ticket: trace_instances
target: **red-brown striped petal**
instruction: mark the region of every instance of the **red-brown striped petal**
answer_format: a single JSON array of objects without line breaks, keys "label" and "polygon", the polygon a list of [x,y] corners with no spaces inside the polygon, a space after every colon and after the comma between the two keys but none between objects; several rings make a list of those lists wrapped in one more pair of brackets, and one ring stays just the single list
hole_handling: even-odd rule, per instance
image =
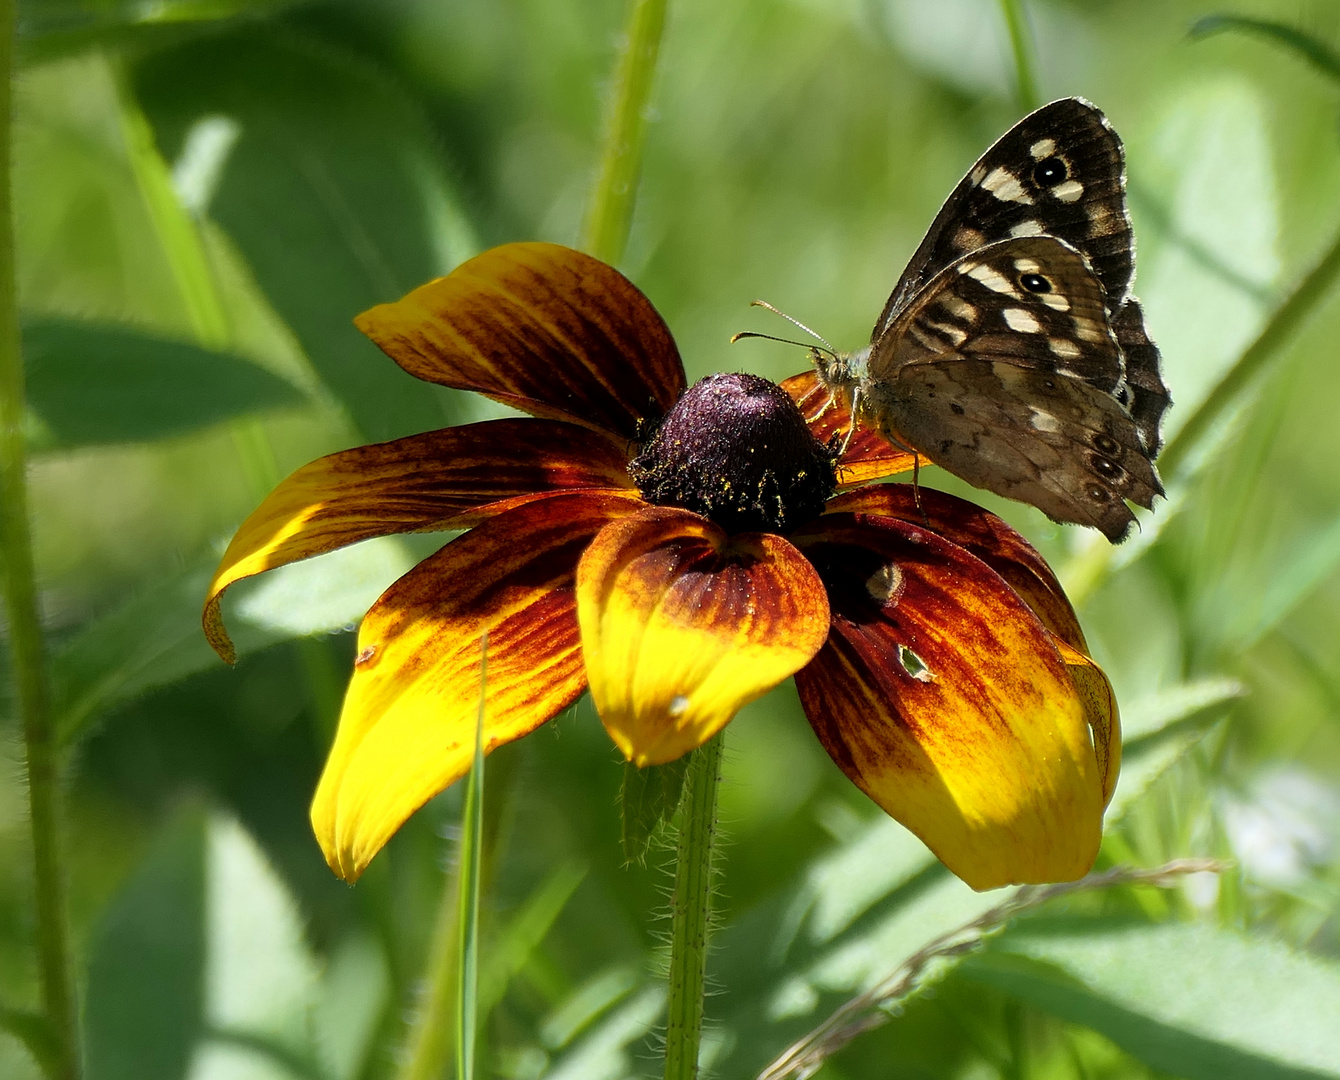
[{"label": "red-brown striped petal", "polygon": [[614,268],[575,250],[548,243],[513,243],[491,249],[393,303],[377,306],[357,317],[355,324],[411,375],[443,385],[477,391],[531,414],[570,420],[634,438],[640,420],[663,415],[686,387],[683,367],[667,326],[645,296]]},{"label": "red-brown striped petal", "polygon": [[977,890],[1015,883],[1073,880],[1087,872],[1095,858],[1101,834],[1104,780],[1075,681],[1053,637],[1001,576],[962,548],[924,529],[892,518],[839,514],[826,516],[793,537],[820,571],[829,592],[834,624],[826,647],[796,678],[802,702],[821,741],[839,766],[880,806],[922,838],[946,866]]},{"label": "red-brown striped petal", "polygon": [[387,534],[468,527],[489,513],[547,492],[566,489],[631,488],[623,448],[612,438],[575,425],[537,419],[507,419],[451,428],[339,452],[306,465],[279,484],[241,526],[228,547],[207,594],[203,618],[205,634],[216,651],[230,663],[235,657],[219,611],[220,596],[229,585],[254,574],[366,539]]},{"label": "red-brown striped petal", "polygon": [[[847,487],[909,471],[914,465],[914,456],[895,447],[873,430],[861,426],[852,433],[838,465],[838,487]],[[835,436],[844,440],[852,426],[851,414],[846,405],[821,385],[812,370],[790,377],[780,384],[798,406],[816,438],[825,445]]]},{"label": "red-brown striped petal", "polygon": [[480,641],[487,630],[488,656],[483,738],[486,752],[533,730],[576,700],[585,687],[574,595],[575,569],[582,550],[603,526],[645,504],[628,493],[579,492],[555,495],[494,517],[444,547],[389,588],[362,622],[354,673],[346,696],[337,734],[312,804],[312,825],[331,868],[344,879],[354,881],[385,842],[419,806],[467,772],[472,761],[480,693]]},{"label": "red-brown striped petal", "polygon": [[1084,654],[1088,651],[1080,625],[1066,594],[1045,560],[1023,537],[1000,518],[973,503],[930,488],[920,487],[920,506],[910,483],[874,485],[840,495],[828,503],[828,513],[862,513],[890,517],[926,527],[953,542],[988,564],[1015,589],[1048,629]]},{"label": "red-brown striped petal", "polygon": [[578,573],[578,607],[587,672],[593,699],[608,732],[625,755],[638,765],[668,763],[707,741],[744,706],[802,667],[821,646],[828,632],[828,607],[822,582],[805,558],[787,541],[773,534],[751,533],[729,537],[714,524],[689,511],[657,506],[618,521],[601,532],[582,557]]},{"label": "red-brown striped petal", "polygon": [[1057,643],[1079,691],[1093,735],[1100,768],[1104,776],[1104,806],[1110,798],[1117,778],[1121,752],[1120,723],[1115,696],[1104,672],[1087,655],[1087,645],[1073,609],[1058,580],[1040,554],[1001,519],[971,502],[929,488],[920,488],[921,509],[916,508],[917,497],[909,484],[874,485],[839,496],[829,502],[829,512],[867,513],[893,517],[930,528],[986,562],[1021,596],[1052,634],[1061,640]]}]

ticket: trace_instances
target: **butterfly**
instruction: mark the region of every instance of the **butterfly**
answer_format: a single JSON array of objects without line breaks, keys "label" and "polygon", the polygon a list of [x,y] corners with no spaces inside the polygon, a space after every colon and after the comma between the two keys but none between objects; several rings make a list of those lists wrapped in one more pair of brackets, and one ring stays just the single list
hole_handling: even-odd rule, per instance
[{"label": "butterfly", "polygon": [[948,198],[905,270],[874,328],[870,345],[852,354],[813,352],[819,382],[847,402],[856,421],[976,486],[1033,505],[1055,520],[1097,527],[1113,544],[1125,539],[1135,518],[1126,501],[1148,508],[1164,492],[1153,462],[1161,445],[1160,424],[1170,399],[1139,303],[1130,291],[1134,274],[1133,235],[1125,200],[1124,154],[1120,140],[1101,112],[1082,98],[1053,101],[1024,118],[990,147]]}]

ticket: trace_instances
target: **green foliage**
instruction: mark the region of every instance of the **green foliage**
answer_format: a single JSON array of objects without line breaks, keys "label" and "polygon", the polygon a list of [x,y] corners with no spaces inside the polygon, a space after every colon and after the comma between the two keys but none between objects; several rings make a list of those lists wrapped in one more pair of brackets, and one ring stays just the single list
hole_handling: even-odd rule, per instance
[{"label": "green foliage", "polygon": [[186,343],[163,340],[124,327],[50,319],[30,322],[23,333],[28,400],[38,426],[37,449],[145,441],[191,433],[252,413],[300,404],[303,396],[289,384],[253,363]]},{"label": "green foliage", "polygon": [[[15,180],[39,570],[65,770],[71,902],[91,1080],[382,1080],[403,1067],[456,827],[472,823],[459,788],[424,806],[351,890],[330,877],[305,820],[355,650],[349,631],[379,592],[443,538],[404,537],[299,564],[237,588],[227,610],[241,661],[225,670],[199,634],[200,600],[222,544],[275,480],[323,452],[492,415],[494,407],[408,378],[350,323],[495,241],[579,239],[626,5],[545,3],[32,0],[21,8]],[[844,1045],[816,1076],[841,1080],[1335,1076],[1340,985],[1340,446],[1335,239],[1340,230],[1340,145],[1335,126],[1336,23],[1269,2],[1230,16],[1186,0],[1113,4],[916,0],[839,4],[674,0],[644,125],[643,178],[622,266],[668,318],[692,376],[741,367],[782,378],[808,362],[785,345],[726,345],[734,330],[776,330],[748,301],[761,295],[845,347],[859,344],[942,198],[987,142],[1017,118],[1022,55],[1041,99],[1079,92],[1104,107],[1127,144],[1140,261],[1137,285],[1171,381],[1169,499],[1120,550],[1012,504],[974,495],[1023,530],[1061,572],[1122,705],[1124,761],[1098,868],[1205,854],[1233,861],[1227,873],[1161,890],[1129,885],[1063,899],[930,964],[890,999],[886,1024]],[[492,757],[479,864],[476,1077],[617,1080],[654,1074],[665,1023],[666,856],[652,838],[679,805],[683,768],[624,769],[588,702]],[[701,1061],[705,1075],[748,1077],[927,946],[1002,902],[967,890],[831,767],[787,685],[746,709],[730,726],[720,798],[724,837]],[[30,955],[29,873],[7,648],[0,655],[0,1075],[35,1080],[47,1042]],[[931,468],[922,482],[964,492]]]}]

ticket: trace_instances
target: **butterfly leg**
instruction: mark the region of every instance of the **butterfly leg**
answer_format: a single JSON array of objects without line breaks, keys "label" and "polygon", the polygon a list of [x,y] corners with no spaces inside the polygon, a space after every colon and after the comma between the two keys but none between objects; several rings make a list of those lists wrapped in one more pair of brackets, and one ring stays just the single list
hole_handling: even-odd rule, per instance
[{"label": "butterfly leg", "polygon": [[845,455],[854,433],[859,412],[861,394],[859,387],[852,391],[850,401],[850,423],[839,450],[839,459]]},{"label": "butterfly leg", "polygon": [[920,456],[918,452],[913,451],[914,460],[913,473],[914,500],[916,507],[922,518],[924,526],[928,529],[932,527],[922,502],[919,484]]}]

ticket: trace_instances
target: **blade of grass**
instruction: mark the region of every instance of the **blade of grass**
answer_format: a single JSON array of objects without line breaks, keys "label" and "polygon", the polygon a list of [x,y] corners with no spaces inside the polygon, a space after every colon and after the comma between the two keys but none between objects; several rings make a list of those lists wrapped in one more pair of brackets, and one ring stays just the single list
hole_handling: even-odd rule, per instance
[{"label": "blade of grass", "polygon": [[18,711],[23,728],[31,836],[33,845],[36,938],[43,1007],[54,1037],[56,1052],[49,1074],[58,1080],[74,1080],[79,1074],[79,1044],[76,999],[70,953],[59,821],[58,756],[46,646],[41,619],[29,513],[25,435],[25,387],[17,303],[11,172],[12,81],[14,58],[15,10],[14,0],[0,0],[0,588],[4,596]]},{"label": "blade of grass", "polygon": [[1159,467],[1166,476],[1175,478],[1204,436],[1237,404],[1239,399],[1278,356],[1306,319],[1326,296],[1340,274],[1340,235],[1337,236],[1315,265],[1300,281],[1267,321],[1255,340],[1246,349],[1169,441],[1159,458]]},{"label": "blade of grass", "polygon": [[484,773],[483,730],[487,676],[487,631],[481,637],[481,688],[476,730],[474,759],[468,780],[462,817],[458,906],[458,950],[456,1036],[456,1080],[473,1080],[477,1023],[479,909],[483,828]]},{"label": "blade of grass", "polygon": [[[475,754],[463,804],[458,854],[454,871],[446,876],[423,978],[423,998],[409,1028],[407,1052],[396,1075],[398,1080],[440,1080],[454,1054],[460,1080],[470,1075],[459,1070],[463,1052],[473,1057],[473,1035],[477,1018],[476,975],[469,975],[470,993],[466,1001],[467,963],[477,971],[478,910],[482,853],[483,790],[482,724],[484,715],[484,690],[486,682],[486,634],[481,641],[481,683]],[[465,1050],[461,1038],[464,1010],[472,1012],[470,1049]],[[468,961],[464,946],[468,935],[471,940]]]},{"label": "blade of grass", "polygon": [[632,219],[648,125],[647,112],[666,15],[667,0],[629,0],[623,47],[616,69],[599,174],[588,207],[581,247],[593,256],[615,265],[623,256]]},{"label": "blade of grass", "polygon": [[1033,45],[1023,0],[1001,0],[1001,7],[1008,31],[1016,76],[1016,96],[1020,109],[1024,112],[1033,112],[1041,103],[1037,87],[1033,59]]},{"label": "blade of grass", "polygon": [[1296,53],[1312,64],[1316,69],[1333,80],[1340,82],[1340,54],[1316,38],[1292,26],[1271,20],[1224,14],[1214,14],[1200,17],[1190,28],[1187,35],[1193,40],[1200,40],[1221,32],[1238,31],[1263,38]]}]

